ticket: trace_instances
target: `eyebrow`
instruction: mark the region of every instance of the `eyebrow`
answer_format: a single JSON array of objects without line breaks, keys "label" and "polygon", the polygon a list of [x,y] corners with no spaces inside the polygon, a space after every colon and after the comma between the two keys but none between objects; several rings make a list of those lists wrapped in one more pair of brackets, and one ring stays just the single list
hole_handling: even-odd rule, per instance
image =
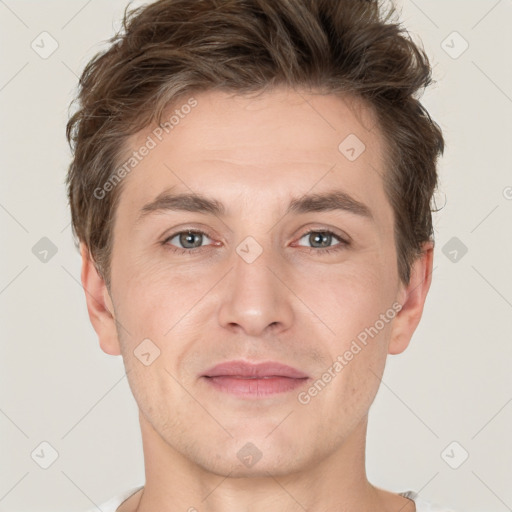
[{"label": "eyebrow", "polygon": [[[142,207],[136,222],[140,222],[151,213],[162,213],[166,211],[183,211],[207,214],[221,217],[226,215],[226,208],[221,202],[197,193],[185,193],[175,194],[165,191],[160,194],[152,201]],[[289,204],[286,213],[304,214],[314,212],[333,211],[338,210],[348,212],[372,220],[373,216],[369,207],[363,203],[355,199],[341,189],[327,192],[311,194],[292,199]]]}]

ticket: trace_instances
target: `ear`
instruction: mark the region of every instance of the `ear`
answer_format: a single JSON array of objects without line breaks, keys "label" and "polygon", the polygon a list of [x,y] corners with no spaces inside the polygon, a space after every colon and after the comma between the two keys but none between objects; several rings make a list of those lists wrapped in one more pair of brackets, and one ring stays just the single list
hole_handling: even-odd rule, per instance
[{"label": "ear", "polygon": [[94,329],[98,335],[100,346],[105,353],[112,355],[121,355],[114,314],[113,304],[104,280],[98,272],[92,258],[89,250],[84,243],[80,243],[80,251],[82,259],[81,279],[85,295],[89,317]]},{"label": "ear", "polygon": [[433,264],[434,242],[426,242],[423,246],[422,253],[413,263],[411,267],[411,276],[408,284],[401,283],[397,299],[397,301],[402,307],[396,316],[393,322],[391,337],[388,348],[388,354],[398,354],[404,351],[407,347],[418,325],[422,315],[424,305],[431,283]]}]

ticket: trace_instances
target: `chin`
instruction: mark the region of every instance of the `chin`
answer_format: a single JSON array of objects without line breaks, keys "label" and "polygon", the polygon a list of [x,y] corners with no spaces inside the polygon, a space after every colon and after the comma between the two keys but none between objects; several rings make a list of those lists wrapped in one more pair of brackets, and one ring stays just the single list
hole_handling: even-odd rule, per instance
[{"label": "chin", "polygon": [[227,443],[218,445],[215,451],[208,457],[204,459],[205,450],[196,462],[206,470],[220,476],[236,478],[256,478],[260,477],[268,478],[269,474],[273,476],[283,476],[301,470],[302,465],[307,464],[300,451],[301,444],[299,440],[294,444],[289,438],[288,443],[283,443],[280,439],[269,440],[272,435],[268,436],[269,429],[262,436],[251,435],[230,439]]}]

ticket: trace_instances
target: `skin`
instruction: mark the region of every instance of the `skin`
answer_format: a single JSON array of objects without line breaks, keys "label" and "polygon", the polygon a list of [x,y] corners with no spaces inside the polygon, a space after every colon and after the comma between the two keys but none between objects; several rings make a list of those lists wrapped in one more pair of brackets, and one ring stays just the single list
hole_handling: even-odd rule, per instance
[{"label": "skin", "polygon": [[[377,392],[388,355],[405,351],[419,322],[430,283],[433,243],[425,244],[423,255],[414,262],[409,284],[399,281],[392,209],[383,188],[384,144],[370,109],[357,100],[276,88],[255,98],[209,91],[194,96],[199,104],[125,178],[115,221],[110,291],[96,271],[87,248],[82,244],[82,276],[90,318],[105,353],[122,356],[131,388],[139,407],[146,476],[145,488],[123,503],[119,512],[179,511],[224,512],[228,510],[292,512],[415,511],[414,502],[376,487],[367,480],[364,462],[368,412]],[[313,380],[321,376],[365,328],[373,325],[396,302],[403,308],[308,404],[301,404],[296,396],[310,386],[258,400],[244,400],[213,389],[199,376],[214,364],[234,359],[283,362],[308,374]],[[227,213],[221,217],[201,212],[161,211],[136,222],[141,208],[164,190],[176,193],[198,192],[224,203]],[[373,219],[340,210],[284,215],[290,199],[340,188],[370,208]],[[171,252],[182,247],[178,236],[161,244],[181,228],[205,231],[201,250],[192,255]],[[305,233],[311,228],[350,237],[350,243],[328,254]],[[349,161],[337,147],[351,132],[364,142],[366,149],[355,161]],[[147,367],[134,355],[134,349],[147,337],[160,349],[160,356]],[[249,235],[262,247],[262,254],[251,264],[240,257],[235,248]],[[253,467],[245,467],[236,454],[249,441],[263,454]],[[129,140],[132,150],[141,146],[150,131],[146,129]],[[335,236],[329,242],[331,249],[341,244]]]}]

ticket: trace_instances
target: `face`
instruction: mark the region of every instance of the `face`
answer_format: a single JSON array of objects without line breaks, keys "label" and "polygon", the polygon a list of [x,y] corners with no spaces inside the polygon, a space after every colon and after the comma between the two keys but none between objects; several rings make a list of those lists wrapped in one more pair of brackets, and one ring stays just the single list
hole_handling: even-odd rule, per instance
[{"label": "face", "polygon": [[[105,300],[116,321],[97,328],[103,350],[122,354],[131,387],[144,421],[169,447],[207,471],[235,476],[291,473],[333,453],[364,423],[379,384],[388,352],[397,353],[404,349],[414,328],[406,310],[397,312],[407,299],[407,290],[398,277],[392,210],[383,188],[383,142],[371,113],[361,104],[330,95],[315,95],[282,89],[251,98],[211,92],[195,95],[195,105],[168,134],[148,129],[129,140],[132,152],[151,139],[156,143],[124,179],[114,227],[110,296],[105,292]],[[276,362],[297,369],[296,379],[288,376],[247,379],[226,371],[214,379],[210,368],[229,361]],[[251,466],[244,457],[262,457]],[[202,197],[202,201],[185,196],[192,194]]]}]

